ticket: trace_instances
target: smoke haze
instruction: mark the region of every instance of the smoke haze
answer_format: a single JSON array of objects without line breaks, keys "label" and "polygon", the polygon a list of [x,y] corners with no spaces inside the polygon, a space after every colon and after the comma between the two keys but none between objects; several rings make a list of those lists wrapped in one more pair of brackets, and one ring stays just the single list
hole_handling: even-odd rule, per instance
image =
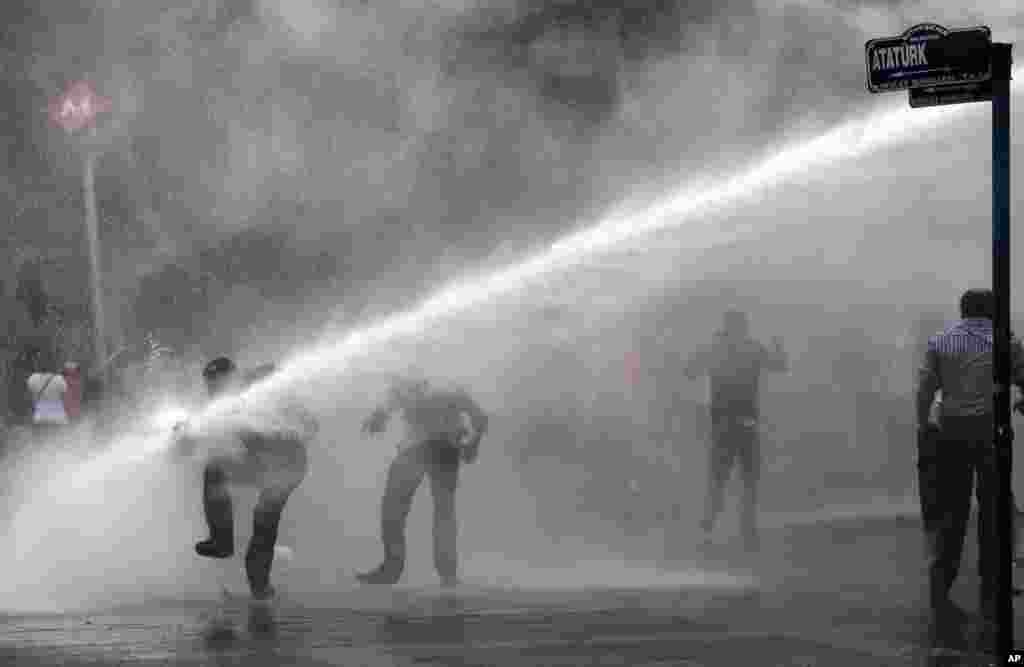
[{"label": "smoke haze", "polygon": [[[8,129],[30,166],[6,176],[5,193],[12,206],[28,207],[11,236],[43,249],[82,223],[78,199],[36,193],[76,191],[80,167],[67,137],[47,126],[39,109],[70,80],[87,78],[118,107],[93,139],[106,147],[97,178],[110,292],[127,320],[140,278],[169,262],[186,262],[205,244],[265,226],[283,229],[299,260],[322,251],[339,260],[332,280],[273,299],[245,280],[223,292],[208,320],[215,346],[233,352],[244,366],[284,358],[411,304],[448,281],[519,261],[568,233],[593,224],[622,201],[642,201],[716,182],[781,149],[882,108],[906,106],[904,95],[870,96],[864,89],[863,44],[870,37],[898,34],[923,18],[948,26],[992,25],[996,41],[1017,40],[1024,24],[1015,2],[988,2],[967,10],[935,2],[630,2],[582,12],[571,2],[329,2],[321,0],[167,3],[106,0],[76,14],[55,1],[42,2],[6,58],[24,87]],[[359,436],[359,423],[384,393],[387,372],[414,365],[433,378],[466,385],[495,416],[479,462],[461,473],[460,537],[467,580],[528,587],[565,584],[567,568],[582,562],[573,585],[651,581],[666,559],[697,578],[714,576],[691,549],[705,493],[706,465],[700,409],[705,387],[681,378],[681,363],[715,330],[726,307],[744,307],[760,340],[781,335],[793,360],[791,373],[764,381],[765,512],[769,515],[878,504],[887,512],[914,494],[912,445],[899,430],[912,422],[913,324],[934,310],[952,320],[961,290],[990,281],[990,131],[986,105],[941,109],[950,119],[884,150],[806,173],[672,229],[435,326],[418,338],[376,350],[352,369],[325,368],[291,383],[323,420],[312,472],[287,507],[281,538],[297,555],[274,575],[296,592],[345,589],[352,571],[376,564],[379,497],[398,432],[374,442]],[[60,608],[146,595],[203,594],[242,575],[194,558],[191,544],[202,536],[197,472],[160,461],[118,466],[104,482],[71,492],[78,463],[46,459],[17,464],[19,511],[9,529],[19,542],[7,590],[12,607]],[[431,582],[427,493],[421,490],[410,520],[410,574],[414,583]],[[639,355],[639,381],[627,380],[626,358]],[[246,539],[248,503],[240,504],[239,541]]]}]

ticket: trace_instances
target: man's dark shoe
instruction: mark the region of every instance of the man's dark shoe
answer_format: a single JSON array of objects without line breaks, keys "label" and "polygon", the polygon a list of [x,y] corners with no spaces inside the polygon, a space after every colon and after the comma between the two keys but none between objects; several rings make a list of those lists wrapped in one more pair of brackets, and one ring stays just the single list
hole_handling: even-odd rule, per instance
[{"label": "man's dark shoe", "polygon": [[209,539],[197,543],[195,546],[196,553],[201,556],[211,558],[222,559],[231,558],[234,554],[233,545],[219,543]]},{"label": "man's dark shoe", "polygon": [[401,565],[391,562],[386,561],[372,571],[357,574],[356,579],[363,584],[380,585],[393,585],[397,584],[401,577],[403,569]]},{"label": "man's dark shoe", "polygon": [[453,575],[443,575],[440,577],[441,581],[441,586],[444,588],[454,588],[459,584],[459,580],[457,576]]},{"label": "man's dark shoe", "polygon": [[993,620],[983,618],[979,622],[975,635],[975,644],[974,648],[976,652],[985,655],[996,655],[997,625]]},{"label": "man's dark shoe", "polygon": [[931,642],[934,647],[962,651],[968,648],[967,636],[966,632],[970,621],[970,615],[954,603],[949,602],[933,610],[930,628]]}]

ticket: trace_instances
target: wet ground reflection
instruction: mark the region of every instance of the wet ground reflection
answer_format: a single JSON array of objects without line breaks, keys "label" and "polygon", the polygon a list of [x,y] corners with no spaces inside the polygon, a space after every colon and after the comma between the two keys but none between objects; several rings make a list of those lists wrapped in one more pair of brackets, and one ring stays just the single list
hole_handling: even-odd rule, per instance
[{"label": "wet ground reflection", "polygon": [[[679,666],[750,664],[824,664],[854,667],[891,666],[946,666],[983,664],[962,655],[934,654],[927,648],[919,529],[911,522],[889,522],[858,526],[853,523],[802,528],[788,533],[773,546],[778,562],[760,578],[759,588],[646,587],[531,591],[465,586],[453,593],[432,589],[355,589],[283,598],[268,606],[237,599],[153,602],[133,608],[88,615],[0,618],[0,665],[131,665],[146,664],[267,666],[353,664],[389,667],[467,665],[594,665]],[[977,583],[968,574],[956,592],[968,609]],[[666,570],[665,582],[678,582],[679,578]]]}]

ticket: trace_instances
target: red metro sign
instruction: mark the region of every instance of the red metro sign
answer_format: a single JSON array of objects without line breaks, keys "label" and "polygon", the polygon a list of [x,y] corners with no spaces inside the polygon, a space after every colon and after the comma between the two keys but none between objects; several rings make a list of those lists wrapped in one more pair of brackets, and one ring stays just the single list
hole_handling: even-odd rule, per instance
[{"label": "red metro sign", "polygon": [[92,125],[99,113],[112,111],[113,105],[112,100],[97,95],[89,83],[84,81],[75,83],[62,95],[54,100],[49,107],[49,113],[51,121],[70,133]]}]

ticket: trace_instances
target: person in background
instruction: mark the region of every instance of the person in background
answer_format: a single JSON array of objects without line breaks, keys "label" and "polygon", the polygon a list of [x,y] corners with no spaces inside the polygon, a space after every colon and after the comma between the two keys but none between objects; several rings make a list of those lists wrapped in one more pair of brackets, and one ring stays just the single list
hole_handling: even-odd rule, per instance
[{"label": "person in background", "polygon": [[705,514],[701,524],[706,540],[710,539],[716,520],[724,505],[724,487],[738,460],[743,477],[743,497],[741,507],[741,527],[746,550],[755,552],[759,547],[759,535],[757,523],[757,496],[761,465],[758,427],[760,415],[759,390],[761,376],[765,371],[788,372],[788,358],[778,337],[770,350],[751,337],[747,315],[737,310],[730,310],[724,314],[723,326],[711,343],[697,350],[687,363],[683,373],[691,380],[707,375],[710,383],[711,440],[708,493]]},{"label": "person in background", "polygon": [[[929,520],[925,527],[930,533],[929,597],[932,641],[961,646],[967,614],[950,599],[950,590],[958,575],[973,491],[978,500],[978,533],[983,643],[994,630],[997,574],[999,554],[994,521],[993,489],[996,482],[996,457],[993,439],[993,320],[995,300],[991,289],[974,289],[965,291],[960,300],[960,319],[929,339],[927,350],[919,372],[916,406],[919,448],[929,474],[922,477],[923,515]],[[1011,344],[1013,384],[1024,388],[1024,349],[1015,338]],[[931,414],[939,391],[943,397],[938,406],[938,426],[933,422]]]},{"label": "person in background", "polygon": [[81,406],[83,411],[88,415],[94,415],[102,411],[106,403],[106,384],[103,379],[93,372],[86,368],[82,375],[82,397]]},{"label": "person in background", "polygon": [[26,345],[21,349],[11,365],[11,372],[8,378],[8,405],[9,425],[16,426],[20,429],[31,425],[34,408],[33,397],[27,385],[28,378],[41,366],[39,361],[40,351],[36,346]]},{"label": "person in background", "polygon": [[[245,558],[246,571],[253,599],[267,600],[275,594],[269,582],[281,517],[288,499],[304,480],[308,470],[307,443],[316,435],[317,425],[315,419],[296,405],[285,403],[285,410],[276,405],[265,411],[259,406],[247,405],[216,420],[214,424],[192,428],[185,424],[176,425],[176,453],[199,458],[203,464],[203,509],[210,537],[195,544],[197,554],[207,558],[223,559],[232,557],[235,549],[233,505],[229,483],[259,488],[259,497],[254,511],[252,536]],[[209,362],[202,372],[208,397],[212,400],[238,393],[249,383],[230,358],[220,357]]]},{"label": "person in background", "polygon": [[62,373],[46,372],[34,372],[27,380],[28,389],[32,398],[33,409],[32,418],[33,428],[39,436],[44,437],[57,428],[65,426],[69,423],[64,403],[65,396],[68,388]]},{"label": "person in background", "polygon": [[83,383],[80,366],[74,362],[69,362],[64,365],[62,375],[67,387],[64,397],[65,413],[70,423],[76,423],[80,419],[82,402]]},{"label": "person in background", "polygon": [[[434,503],[434,562],[443,586],[449,587],[457,584],[457,531],[455,499],[460,463],[473,463],[477,458],[480,443],[487,429],[489,420],[478,404],[462,389],[440,390],[432,388],[425,379],[405,378],[393,384],[386,403],[373,412],[363,424],[363,433],[376,434],[384,431],[393,412],[401,412],[408,429],[407,439],[389,468],[381,509],[381,537],[385,554],[384,561],[374,570],[356,575],[361,583],[391,585],[399,581],[404,570],[406,555],[405,527],[414,496],[424,476],[429,476]],[[470,421],[470,429],[466,429],[465,418]]]}]

